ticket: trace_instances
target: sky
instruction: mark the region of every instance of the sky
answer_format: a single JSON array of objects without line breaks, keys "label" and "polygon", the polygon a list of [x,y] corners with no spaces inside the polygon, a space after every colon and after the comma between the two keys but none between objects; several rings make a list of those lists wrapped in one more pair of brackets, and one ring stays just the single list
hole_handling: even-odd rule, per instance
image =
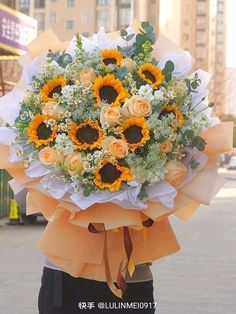
[{"label": "sky", "polygon": [[226,21],[227,25],[227,47],[226,62],[226,66],[229,67],[236,67],[236,39],[235,41],[236,33],[236,21],[235,17],[236,7],[236,1],[234,0],[228,0],[227,11],[227,17]]}]

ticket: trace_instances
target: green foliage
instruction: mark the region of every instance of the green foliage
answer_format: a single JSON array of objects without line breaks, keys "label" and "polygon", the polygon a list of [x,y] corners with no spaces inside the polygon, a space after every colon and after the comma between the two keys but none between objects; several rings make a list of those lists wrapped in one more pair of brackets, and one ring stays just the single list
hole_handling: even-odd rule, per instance
[{"label": "green foliage", "polygon": [[197,168],[198,167],[200,163],[198,162],[194,159],[192,159],[190,163],[191,167],[193,170]]},{"label": "green foliage", "polygon": [[199,151],[203,151],[205,148],[206,142],[203,138],[199,136],[195,136],[192,141],[192,146],[197,148]]},{"label": "green foliage", "polygon": [[163,70],[162,71],[163,75],[164,73],[165,79],[167,82],[171,80],[172,78],[172,74],[174,70],[174,64],[173,62],[169,60],[170,61],[167,61]]},{"label": "green foliage", "polygon": [[53,60],[57,62],[59,66],[63,67],[64,69],[68,64],[72,63],[73,60],[71,55],[67,53],[63,52],[61,53],[60,51],[52,52],[50,49],[47,55],[47,57],[50,61],[54,61]]},{"label": "green foliage", "polygon": [[138,194],[138,198],[141,200],[143,200],[148,197],[148,192],[147,194],[146,187],[148,186],[148,182],[146,182],[142,185],[140,193]]},{"label": "green foliage", "polygon": [[195,135],[193,130],[189,129],[190,130],[186,130],[181,141],[181,142],[184,146],[188,146],[193,148],[194,147],[198,149],[199,151],[203,151],[205,149],[206,141],[201,137],[197,135]]},{"label": "green foliage", "polygon": [[194,135],[194,131],[192,130],[186,130],[186,133],[185,131],[184,136],[188,139],[193,139]]},{"label": "green foliage", "polygon": [[199,78],[198,73],[195,73],[194,77],[192,79],[186,78],[185,80],[188,90],[188,94],[192,93],[196,93],[196,90],[201,83],[201,79]]},{"label": "green foliage", "polygon": [[155,39],[155,35],[153,32],[153,27],[148,23],[150,22],[142,22],[141,26],[140,33],[136,35],[135,42],[133,45],[129,45],[129,42],[134,38],[135,34],[130,34],[125,30],[121,30],[120,32],[120,36],[126,41],[127,45],[125,48],[118,47],[118,50],[122,52],[125,56],[135,58],[133,57],[137,57],[145,62],[147,61],[151,61],[152,44],[153,44]]},{"label": "green foliage", "polygon": [[93,190],[93,186],[87,185],[84,186],[83,194],[86,198],[87,197],[91,194]]},{"label": "green foliage", "polygon": [[132,57],[133,54],[135,49],[134,49],[133,45],[130,45],[129,42],[133,39],[135,35],[134,33],[128,34],[128,32],[124,29],[120,31],[120,35],[126,42],[126,47],[123,47],[123,48],[119,46],[117,47],[120,52],[122,52],[122,54],[128,57]]},{"label": "green foliage", "polygon": [[84,51],[83,45],[81,37],[79,33],[77,33],[76,36],[76,41],[75,39],[76,43],[76,46],[79,51]]},{"label": "green foliage", "polygon": [[127,70],[126,67],[116,67],[115,71],[116,75],[116,77],[122,80],[123,79],[124,79],[127,74]]}]

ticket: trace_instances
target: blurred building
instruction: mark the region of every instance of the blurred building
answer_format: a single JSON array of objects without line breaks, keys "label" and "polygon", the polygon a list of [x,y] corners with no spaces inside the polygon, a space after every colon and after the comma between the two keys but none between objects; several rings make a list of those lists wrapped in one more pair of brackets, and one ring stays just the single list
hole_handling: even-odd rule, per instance
[{"label": "blurred building", "polygon": [[15,6],[15,1],[0,1],[0,26],[1,30],[0,37],[0,95],[3,95],[9,91],[14,86],[16,81],[18,81],[21,70],[20,66],[17,62],[19,55],[23,54],[27,51],[27,47],[28,43],[32,41],[36,37],[37,33],[37,22],[33,19],[29,17],[14,10]]},{"label": "blurred building", "polygon": [[61,40],[70,40],[76,32],[78,32],[85,36],[89,36],[97,31],[100,27],[104,27],[106,31],[110,31],[125,28],[130,24],[132,17],[136,17],[142,20],[149,20],[154,26],[155,30],[158,30],[159,18],[159,0],[76,0],[52,0],[48,1],[42,0],[15,0],[15,5],[16,9],[37,19],[38,23],[38,31],[41,32],[51,26]]},{"label": "blurred building", "polygon": [[236,68],[227,68],[226,71],[227,84],[226,85],[226,94],[227,112],[225,113],[230,114],[236,116],[236,75]]},{"label": "blurred building", "polygon": [[212,79],[209,87],[210,89],[210,97],[215,103],[215,109],[216,114],[221,114],[225,113],[226,107],[225,95],[226,75],[225,61],[226,55],[226,25],[225,21],[226,17],[226,8],[225,0],[177,0],[173,1],[169,0],[161,0],[161,13],[160,22],[161,32],[172,38],[175,41],[191,53],[195,60],[194,68],[196,69],[200,68],[211,73]]},{"label": "blurred building", "polygon": [[15,8],[15,0],[1,0],[0,3],[12,8]]}]

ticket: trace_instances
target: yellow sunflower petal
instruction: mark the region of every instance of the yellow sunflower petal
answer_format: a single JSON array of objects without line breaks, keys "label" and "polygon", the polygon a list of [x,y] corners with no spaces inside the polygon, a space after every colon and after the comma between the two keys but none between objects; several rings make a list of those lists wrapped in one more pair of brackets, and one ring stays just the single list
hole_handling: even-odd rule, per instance
[{"label": "yellow sunflower petal", "polygon": [[42,145],[46,145],[53,141],[56,136],[56,131],[47,126],[45,123],[49,118],[48,116],[39,114],[34,117],[34,118],[29,124],[29,126],[27,130],[27,133],[29,138],[29,142],[33,143],[38,147]]},{"label": "yellow sunflower petal", "polygon": [[100,76],[95,80],[93,88],[94,88],[94,96],[97,100],[97,104],[99,105],[101,101],[105,102],[111,105],[120,106],[122,102],[124,102],[127,97],[129,97],[129,94],[127,90],[123,87],[122,83],[118,78],[117,80],[113,74],[109,74],[105,76],[104,77]]},{"label": "yellow sunflower petal", "polygon": [[137,73],[142,80],[147,83],[153,88],[155,89],[156,88],[162,83],[164,79],[164,75],[163,75],[161,70],[153,64],[151,63],[147,63],[142,65],[138,68]]},{"label": "yellow sunflower petal", "polygon": [[150,135],[149,133],[150,131],[147,125],[146,121],[144,117],[132,117],[123,122],[120,128],[121,136],[122,139],[127,142],[131,151],[135,151],[138,148],[144,146],[146,142],[150,139]]},{"label": "yellow sunflower petal", "polygon": [[67,82],[63,77],[57,77],[59,78],[49,80],[42,88],[40,91],[40,94],[43,100],[46,101],[54,100],[53,95],[53,93],[61,93],[61,89],[65,86],[66,86]]},{"label": "yellow sunflower petal", "polygon": [[102,131],[99,126],[97,122],[90,121],[86,121],[78,125],[76,123],[72,123],[71,127],[68,133],[69,137],[73,140],[72,141],[76,143],[78,149],[81,150],[93,149],[97,148],[101,148],[102,144]]},{"label": "yellow sunflower petal", "polygon": [[181,112],[177,106],[175,105],[165,105],[161,106],[161,111],[165,111],[174,113],[175,117],[176,115],[177,123],[175,123],[174,122],[173,127],[176,129],[180,127],[184,124],[184,118]]},{"label": "yellow sunflower petal", "polygon": [[96,169],[95,174],[94,182],[96,186],[97,186],[101,189],[109,189],[109,191],[115,191],[119,190],[122,183],[132,179],[132,176],[129,168],[120,166],[119,165],[117,161],[113,163],[106,159],[104,159],[101,164],[101,166]]},{"label": "yellow sunflower petal", "polygon": [[105,49],[101,51],[101,56],[105,65],[114,64],[115,64],[119,66],[121,65],[121,62],[123,57],[121,52],[116,49]]}]

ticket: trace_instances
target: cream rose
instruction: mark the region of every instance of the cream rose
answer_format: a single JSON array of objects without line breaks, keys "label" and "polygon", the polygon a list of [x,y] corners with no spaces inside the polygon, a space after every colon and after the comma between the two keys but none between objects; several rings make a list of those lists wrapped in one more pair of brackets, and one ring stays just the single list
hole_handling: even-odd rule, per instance
[{"label": "cream rose", "polygon": [[124,58],[123,60],[122,58],[121,65],[121,66],[126,68],[128,72],[132,72],[136,64],[136,63],[133,59],[129,58]]},{"label": "cream rose", "polygon": [[96,79],[96,75],[95,71],[91,68],[85,68],[81,70],[79,74],[79,81],[82,83],[87,85],[94,82]]},{"label": "cream rose", "polygon": [[168,171],[165,175],[165,179],[171,184],[174,186],[177,186],[182,183],[185,178],[187,175],[187,169],[181,162],[177,161],[169,161],[166,166],[168,170]]},{"label": "cream rose", "polygon": [[109,105],[104,105],[106,106],[102,107],[100,115],[100,121],[103,127],[107,124],[110,127],[116,126],[120,121],[122,117],[121,114],[120,109],[117,107]]},{"label": "cream rose", "polygon": [[128,146],[126,142],[120,139],[112,139],[108,144],[108,150],[115,158],[120,159],[121,159],[127,156],[128,154]]},{"label": "cream rose", "polygon": [[58,119],[59,119],[60,112],[61,114],[63,110],[55,101],[49,101],[45,103],[43,107],[42,112],[45,115],[47,115],[57,120]]},{"label": "cream rose", "polygon": [[161,143],[160,147],[160,151],[163,153],[167,153],[171,151],[172,149],[172,143],[168,142],[170,141],[166,141],[162,143]]},{"label": "cream rose", "polygon": [[127,99],[124,105],[124,108],[126,108],[130,114],[130,115],[135,116],[139,116],[141,117],[148,116],[151,114],[152,110],[150,102],[145,99],[145,98],[138,96],[133,96],[129,99]]},{"label": "cream rose", "polygon": [[70,175],[74,174],[79,173],[82,171],[83,167],[81,154],[75,152],[70,154],[65,158],[64,165],[66,169]]},{"label": "cream rose", "polygon": [[49,166],[54,164],[59,163],[63,161],[63,156],[58,151],[51,148],[51,147],[48,146],[44,148],[39,152],[39,159],[44,165]]}]

